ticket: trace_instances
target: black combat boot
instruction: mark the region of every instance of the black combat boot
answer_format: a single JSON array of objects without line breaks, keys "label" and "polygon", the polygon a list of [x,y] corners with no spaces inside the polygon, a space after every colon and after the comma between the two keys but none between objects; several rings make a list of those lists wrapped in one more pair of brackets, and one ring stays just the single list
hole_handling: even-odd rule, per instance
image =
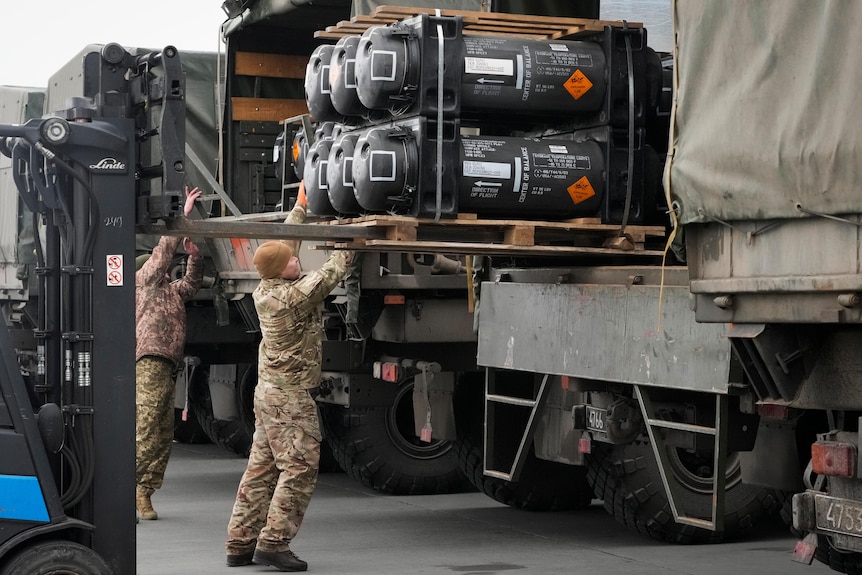
[{"label": "black combat boot", "polygon": [[293,572],[306,571],[308,567],[308,563],[300,559],[290,550],[279,552],[270,552],[257,549],[254,553],[253,560],[255,564],[266,565],[274,567],[284,572]]},{"label": "black combat boot", "polygon": [[254,551],[249,551],[244,553],[238,554],[232,554],[228,553],[226,557],[226,565],[229,567],[236,567],[250,565],[254,562],[253,561]]}]

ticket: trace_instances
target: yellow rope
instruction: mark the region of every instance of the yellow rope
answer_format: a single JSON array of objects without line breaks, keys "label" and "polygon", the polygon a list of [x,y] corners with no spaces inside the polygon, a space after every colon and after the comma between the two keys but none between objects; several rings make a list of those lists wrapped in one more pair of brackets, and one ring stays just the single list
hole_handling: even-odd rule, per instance
[{"label": "yellow rope", "polygon": [[672,11],[673,23],[672,27],[674,34],[673,59],[674,63],[673,72],[673,103],[670,117],[668,151],[665,169],[663,177],[663,184],[672,224],[672,229],[667,240],[663,255],[661,267],[660,294],[658,313],[659,313],[657,330],[657,334],[661,334],[661,327],[663,311],[663,297],[667,254],[675,238],[679,224],[678,218],[673,206],[670,190],[670,173],[672,165],[675,146],[675,124],[679,90],[678,61],[678,53],[676,11],[676,2],[674,2]]}]

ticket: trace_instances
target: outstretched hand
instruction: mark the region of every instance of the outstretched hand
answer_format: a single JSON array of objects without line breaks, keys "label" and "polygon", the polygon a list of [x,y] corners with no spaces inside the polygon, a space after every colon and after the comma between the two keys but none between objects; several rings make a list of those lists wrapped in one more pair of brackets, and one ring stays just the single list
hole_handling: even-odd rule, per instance
[{"label": "outstretched hand", "polygon": [[186,252],[191,256],[199,256],[201,252],[199,248],[188,236],[183,239],[183,247]]},{"label": "outstretched hand", "polygon": [[304,180],[300,181],[299,189],[296,201],[296,203],[307,207],[307,201]]},{"label": "outstretched hand", "polygon": [[184,214],[187,218],[191,213],[193,209],[195,200],[200,197],[202,193],[197,186],[190,191],[187,185],[185,187],[186,199],[184,207]]}]

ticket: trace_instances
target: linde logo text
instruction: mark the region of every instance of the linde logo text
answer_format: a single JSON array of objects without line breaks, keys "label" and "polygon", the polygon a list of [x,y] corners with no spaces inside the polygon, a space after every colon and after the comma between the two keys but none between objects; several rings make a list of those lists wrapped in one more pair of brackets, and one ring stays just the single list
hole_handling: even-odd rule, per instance
[{"label": "linde logo text", "polygon": [[126,168],[126,164],[117,160],[114,158],[107,157],[102,159],[97,163],[89,166],[90,169],[99,170],[123,170]]}]

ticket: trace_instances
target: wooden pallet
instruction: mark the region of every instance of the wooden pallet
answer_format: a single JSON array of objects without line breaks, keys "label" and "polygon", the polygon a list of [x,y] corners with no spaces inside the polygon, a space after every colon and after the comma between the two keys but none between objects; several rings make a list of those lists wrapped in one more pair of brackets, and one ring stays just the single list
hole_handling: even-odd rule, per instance
[{"label": "wooden pallet", "polygon": [[[440,10],[441,16],[461,16],[463,23],[463,35],[468,36],[501,36],[534,39],[552,39],[575,38],[582,33],[600,31],[606,26],[623,26],[623,22],[574,18],[549,17],[529,15],[457,10]],[[358,15],[347,21],[341,21],[335,26],[328,26],[325,30],[316,32],[314,37],[335,40],[345,36],[361,35],[368,27],[386,25],[419,14],[435,14],[436,10],[432,8],[389,6],[378,6],[370,16]],[[640,28],[643,24],[628,22],[629,27]]]},{"label": "wooden pallet", "polygon": [[584,219],[554,222],[546,221],[481,219],[469,214],[459,214],[458,218],[438,220],[391,215],[373,215],[329,221],[330,225],[345,225],[384,229],[383,239],[355,239],[330,243],[327,247],[373,251],[429,252],[455,254],[490,255],[494,254],[559,256],[566,255],[622,255],[652,257],[661,257],[663,253],[661,249],[665,234],[664,226],[627,225],[623,236],[619,236],[620,226],[603,224],[596,220]]}]

